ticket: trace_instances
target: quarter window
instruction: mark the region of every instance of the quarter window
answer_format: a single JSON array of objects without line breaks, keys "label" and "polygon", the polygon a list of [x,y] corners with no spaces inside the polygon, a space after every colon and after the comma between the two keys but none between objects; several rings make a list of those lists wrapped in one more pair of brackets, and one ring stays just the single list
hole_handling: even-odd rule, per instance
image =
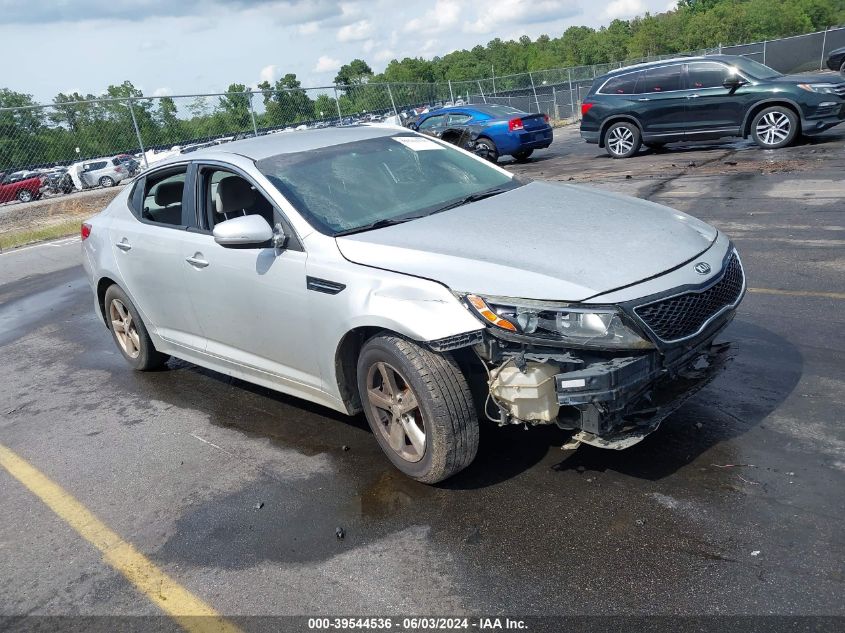
[{"label": "quarter window", "polygon": [[429,118],[425,120],[419,125],[418,129],[423,130],[430,129],[443,126],[445,123],[446,115],[437,115]]},{"label": "quarter window", "polygon": [[727,67],[720,64],[710,63],[691,63],[689,66],[689,87],[692,89],[699,89],[719,87],[723,87],[724,82],[728,79],[734,76],[733,72]]},{"label": "quarter window", "polygon": [[641,93],[658,93],[679,90],[681,81],[681,65],[674,65],[645,70],[645,76],[638,90]]},{"label": "quarter window", "polygon": [[638,72],[628,73],[608,80],[601,89],[602,94],[637,94],[638,82],[644,74],[643,70]]}]

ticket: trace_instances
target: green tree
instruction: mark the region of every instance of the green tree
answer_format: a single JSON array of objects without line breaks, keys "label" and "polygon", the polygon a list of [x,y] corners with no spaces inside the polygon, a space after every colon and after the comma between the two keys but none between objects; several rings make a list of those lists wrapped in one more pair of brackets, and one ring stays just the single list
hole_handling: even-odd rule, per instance
[{"label": "green tree", "polygon": [[350,62],[342,66],[334,79],[334,83],[340,87],[353,86],[364,84],[373,76],[373,72],[371,68],[364,60],[359,59],[355,59]]}]

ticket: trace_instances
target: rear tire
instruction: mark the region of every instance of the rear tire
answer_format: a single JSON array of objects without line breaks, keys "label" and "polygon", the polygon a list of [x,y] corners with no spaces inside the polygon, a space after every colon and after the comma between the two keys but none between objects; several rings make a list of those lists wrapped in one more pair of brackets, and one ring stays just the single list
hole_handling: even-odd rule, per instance
[{"label": "rear tire", "polygon": [[106,291],[104,301],[104,312],[109,329],[118,348],[126,360],[137,371],[148,371],[162,367],[170,357],[156,350],[147,330],[136,309],[123,290],[114,283]]},{"label": "rear tire", "polygon": [[840,67],[839,71],[842,76],[845,77],[845,61],[843,61]]},{"label": "rear tire", "polygon": [[790,108],[783,106],[775,106],[765,109],[758,113],[754,118],[751,125],[751,136],[757,145],[764,149],[776,149],[788,146],[793,143],[799,131],[798,117]]},{"label": "rear tire", "polygon": [[513,157],[516,161],[521,162],[528,160],[533,153],[534,149],[529,149],[527,150],[523,150],[513,153]]},{"label": "rear tire", "polygon": [[358,388],[366,417],[376,439],[390,461],[406,475],[418,481],[431,484],[442,481],[462,470],[472,462],[477,452],[479,440],[479,425],[471,393],[465,378],[452,355],[434,353],[398,336],[386,334],[369,339],[363,347],[357,365]]},{"label": "rear tire", "polygon": [[622,121],[611,125],[606,132],[604,142],[606,151],[612,158],[619,159],[631,157],[637,153],[641,146],[641,137],[639,129],[636,124],[626,121]]},{"label": "rear tire", "polygon": [[499,156],[498,149],[494,142],[488,137],[480,137],[475,141],[474,150],[475,154],[493,163],[497,163]]},{"label": "rear tire", "polygon": [[115,182],[111,177],[106,176],[99,178],[99,183],[101,187],[109,187],[114,186]]},{"label": "rear tire", "polygon": [[17,197],[19,201],[24,203],[32,201],[34,197],[32,192],[25,189],[23,189],[18,192]]}]

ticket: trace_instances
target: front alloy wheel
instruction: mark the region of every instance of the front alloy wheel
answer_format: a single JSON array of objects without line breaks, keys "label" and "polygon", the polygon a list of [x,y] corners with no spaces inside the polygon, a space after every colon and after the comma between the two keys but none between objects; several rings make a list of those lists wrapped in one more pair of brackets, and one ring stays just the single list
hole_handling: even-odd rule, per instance
[{"label": "front alloy wheel", "polygon": [[639,130],[635,124],[628,122],[620,122],[612,125],[608,130],[605,139],[605,144],[606,150],[612,158],[627,158],[634,155],[639,151],[641,144],[641,138]]},{"label": "front alloy wheel", "polygon": [[479,438],[478,420],[469,386],[454,357],[433,352],[397,335],[385,333],[368,340],[362,347],[357,364],[358,393],[369,425],[382,450],[395,467],[411,478],[427,483],[437,483],[457,473],[471,463],[477,451]]},{"label": "front alloy wheel", "polygon": [[765,149],[775,149],[787,146],[793,141],[798,131],[798,124],[797,117],[793,111],[785,107],[777,106],[763,110],[757,114],[752,123],[752,138],[761,147]]},{"label": "front alloy wheel", "polygon": [[18,192],[17,197],[19,201],[25,203],[30,201],[33,199],[33,195],[31,191],[23,189]]},{"label": "front alloy wheel", "polygon": [[372,416],[378,421],[377,427],[390,448],[404,460],[414,463],[422,459],[426,446],[426,433],[421,411],[415,394],[402,374],[386,362],[378,362],[370,367],[367,377],[367,394]]}]

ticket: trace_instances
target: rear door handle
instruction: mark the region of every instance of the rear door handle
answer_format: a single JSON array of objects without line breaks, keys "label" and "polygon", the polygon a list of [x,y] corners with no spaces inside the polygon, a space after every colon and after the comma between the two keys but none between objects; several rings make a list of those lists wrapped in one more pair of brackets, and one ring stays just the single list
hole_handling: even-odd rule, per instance
[{"label": "rear door handle", "polygon": [[698,98],[701,96],[698,94],[692,94],[687,96],[689,97],[687,98]]},{"label": "rear door handle", "polygon": [[638,98],[637,100],[641,102],[646,102],[651,100],[648,98]]},{"label": "rear door handle", "polygon": [[196,255],[191,257],[186,258],[186,262],[195,267],[200,268],[204,268],[208,266],[209,262]]},{"label": "rear door handle", "polygon": [[119,249],[125,252],[130,250],[132,248],[130,243],[125,238],[120,242],[116,243],[115,246]]}]

